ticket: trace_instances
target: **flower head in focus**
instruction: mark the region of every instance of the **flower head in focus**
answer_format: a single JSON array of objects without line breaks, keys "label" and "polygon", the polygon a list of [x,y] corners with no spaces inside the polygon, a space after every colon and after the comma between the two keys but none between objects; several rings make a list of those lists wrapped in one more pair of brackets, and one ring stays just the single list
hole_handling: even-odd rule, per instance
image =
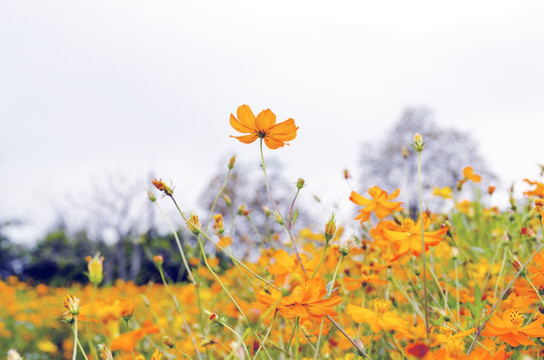
[{"label": "flower head in focus", "polygon": [[296,137],[298,128],[292,118],[276,124],[276,115],[270,109],[262,110],[256,118],[248,105],[241,105],[237,111],[237,119],[232,113],[230,117],[230,125],[237,131],[248,135],[239,136],[231,136],[246,144],[252,143],[258,138],[263,139],[267,147],[271,149],[276,149],[284,146],[287,142],[292,140]]}]

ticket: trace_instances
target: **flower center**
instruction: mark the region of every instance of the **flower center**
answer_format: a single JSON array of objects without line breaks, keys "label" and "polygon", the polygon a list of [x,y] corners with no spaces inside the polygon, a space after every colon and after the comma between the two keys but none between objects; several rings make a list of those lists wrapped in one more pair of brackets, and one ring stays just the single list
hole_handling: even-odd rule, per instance
[{"label": "flower center", "polygon": [[374,312],[379,313],[377,314],[382,314],[389,310],[391,303],[388,301],[380,299],[376,299],[373,303]]},{"label": "flower center", "polygon": [[523,319],[523,314],[518,311],[519,310],[513,309],[512,309],[509,315],[510,322],[516,327],[516,328],[521,326],[523,323],[524,317]]},{"label": "flower center", "polygon": [[257,132],[257,136],[260,138],[265,138],[266,136],[266,131],[260,130]]}]

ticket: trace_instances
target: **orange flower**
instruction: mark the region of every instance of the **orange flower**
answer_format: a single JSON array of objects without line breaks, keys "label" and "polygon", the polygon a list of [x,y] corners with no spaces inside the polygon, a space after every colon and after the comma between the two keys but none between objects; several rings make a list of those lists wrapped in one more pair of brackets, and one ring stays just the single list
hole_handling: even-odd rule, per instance
[{"label": "orange flower", "polygon": [[354,321],[360,324],[363,323],[367,323],[373,332],[377,333],[382,330],[387,331],[394,330],[398,331],[402,328],[408,326],[408,322],[402,319],[399,315],[394,312],[389,310],[392,302],[380,299],[375,299],[373,302],[373,310],[354,305],[348,304],[346,308],[346,313],[351,316]]},{"label": "orange flower", "polygon": [[524,192],[525,195],[530,196],[534,196],[542,198],[544,198],[544,183],[541,183],[533,181],[526,179],[524,179],[524,181],[531,185],[537,186],[536,187],[536,188],[530,191],[528,191]]},{"label": "orange flower", "polygon": [[[278,249],[273,256],[277,262],[270,266],[268,270],[270,274],[277,275],[274,282],[279,285],[283,285],[289,275],[292,279],[297,280],[306,276],[302,271],[300,264],[295,254],[290,257],[284,249]],[[313,273],[319,262],[319,258],[316,258],[308,262],[305,254],[301,254],[300,256],[307,273]]]},{"label": "orange flower", "polygon": [[368,192],[372,199],[368,199],[353,191],[351,192],[350,200],[358,205],[365,206],[360,211],[360,213],[354,219],[358,220],[362,223],[368,220],[373,210],[379,219],[382,219],[396,211],[401,209],[402,202],[396,202],[390,201],[399,195],[400,190],[398,189],[390,195],[385,191],[376,186],[369,188]]},{"label": "orange flower", "polygon": [[[423,218],[421,216],[416,224],[412,219],[408,218],[403,220],[401,227],[397,230],[384,229],[384,237],[393,243],[396,247],[396,254],[390,261],[396,260],[406,254],[410,253],[417,256],[423,251],[422,246],[421,234],[422,230],[421,221],[423,221],[423,228],[426,229],[430,224],[430,220],[424,213]],[[449,230],[445,227],[439,230],[430,232],[424,232],[425,251],[427,251],[430,246],[434,246],[442,241],[442,236]]]},{"label": "orange flower", "polygon": [[126,352],[130,352],[134,350],[137,341],[141,340],[149,334],[155,333],[159,333],[160,329],[149,321],[145,321],[140,329],[134,330],[120,335],[113,339],[110,347],[112,351],[116,350],[120,350]]},{"label": "orange flower", "polygon": [[473,168],[469,166],[463,169],[463,176],[465,180],[470,180],[477,183],[481,181],[481,176],[474,173]]},{"label": "orange flower", "polygon": [[291,141],[296,137],[298,128],[292,118],[277,124],[276,123],[276,115],[270,109],[262,110],[256,118],[248,105],[241,105],[237,111],[238,120],[232,113],[230,119],[231,126],[237,131],[241,133],[246,133],[249,135],[237,136],[231,136],[246,144],[252,143],[258,138],[264,139],[266,146],[271,149],[276,149],[285,145],[287,141]]},{"label": "orange flower", "polygon": [[321,279],[316,277],[311,280],[295,287],[291,294],[281,300],[279,309],[283,316],[290,318],[298,317],[305,318],[321,318],[328,315],[333,316],[338,315],[333,308],[341,302],[341,298],[335,294],[329,298],[324,298],[327,293],[325,282]]},{"label": "orange flower", "polygon": [[527,325],[522,327],[524,320],[523,314],[514,308],[510,308],[505,311],[501,319],[496,313],[486,324],[485,330],[482,333],[483,336],[498,336],[503,341],[513,347],[524,345],[535,346],[536,344],[528,337],[544,337],[544,329],[541,324],[544,324],[544,317],[540,317],[540,318]]}]

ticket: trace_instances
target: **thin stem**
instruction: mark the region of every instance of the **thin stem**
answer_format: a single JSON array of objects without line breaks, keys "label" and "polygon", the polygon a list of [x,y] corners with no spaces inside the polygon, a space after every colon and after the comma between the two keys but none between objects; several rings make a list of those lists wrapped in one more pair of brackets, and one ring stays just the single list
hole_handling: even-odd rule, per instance
[{"label": "thin stem", "polygon": [[301,267],[305,275],[307,275],[307,272],[302,262],[300,255],[296,246],[294,238],[288,225],[284,219],[275,201],[272,196],[270,191],[268,178],[265,165],[263,149],[263,140],[261,137],[260,146],[260,150],[262,165],[263,173],[264,173],[266,189],[272,203],[275,209],[281,220],[283,225],[287,232],[295,253]]},{"label": "thin stem", "polygon": [[289,218],[288,228],[291,229],[293,224],[292,222],[293,216],[293,211],[295,202],[300,192],[300,189],[302,188],[297,187],[297,191],[293,199],[288,216]]},{"label": "thin stem", "polygon": [[222,325],[233,333],[235,334],[235,335],[240,341],[243,347],[248,358],[251,358],[251,356],[244,341],[240,335],[233,329],[226,324],[223,323]]},{"label": "thin stem", "polygon": [[422,270],[423,278],[423,292],[425,312],[425,324],[426,328],[427,340],[430,336],[429,319],[429,312],[427,298],[427,292],[426,269],[426,257],[425,250],[424,229],[424,225],[422,207],[423,209],[422,200],[421,177],[421,153],[422,152],[418,151],[418,182],[419,204],[419,215],[421,226],[421,238],[422,250],[421,255],[423,271]]},{"label": "thin stem", "polygon": [[[179,304],[176,297],[175,296],[171,291],[169,286],[165,278],[164,273],[162,266],[159,266],[159,272],[163,283],[167,291],[172,298],[174,302],[176,309],[180,315],[188,332],[190,336],[194,346],[199,359],[202,360],[202,358],[197,345],[196,342],[189,325],[186,320],[181,311]],[[202,318],[202,316],[199,317]]]},{"label": "thin stem", "polygon": [[76,315],[74,315],[74,323],[73,327],[74,341],[73,351],[72,360],[76,360],[77,353],[78,335],[78,316]]},{"label": "thin stem", "polygon": [[370,356],[369,356],[363,348],[348,335],[345,331],[331,316],[327,315],[326,318],[344,335],[350,342],[361,355],[369,360],[371,360]]},{"label": "thin stem", "polygon": [[300,341],[299,336],[300,322],[300,318],[297,317],[296,322],[296,330],[295,349],[295,360],[299,360],[299,355]]},{"label": "thin stem", "polygon": [[214,201],[210,210],[210,214],[207,222],[204,228],[204,232],[206,232],[209,225],[213,216],[213,213],[219,198],[225,189],[230,175],[231,170],[230,166],[226,176],[226,177]]},{"label": "thin stem", "polygon": [[266,341],[270,333],[274,323],[277,313],[277,311],[276,311],[273,317],[270,325],[266,334],[264,338],[260,344],[259,348],[255,351],[255,355],[252,360],[256,360],[257,357],[262,347],[264,350],[264,344]]},{"label": "thin stem", "polygon": [[[98,359],[98,354],[93,343],[90,328],[90,323],[89,321],[86,325],[86,331],[87,339],[91,352],[93,359]],[[97,288],[97,284],[93,284],[90,302],[88,318],[91,318],[92,310],[95,297],[96,290]]]},{"label": "thin stem", "polygon": [[[318,355],[320,351],[320,346],[322,334],[324,324],[324,320],[322,317],[318,336],[314,356],[314,360],[316,360]],[[344,256],[342,253],[341,255],[335,269],[332,280],[331,281],[331,285],[327,291],[327,298],[331,294],[335,281],[340,264],[342,261]]]},{"label": "thin stem", "polygon": [[193,285],[197,286],[197,284],[195,280],[186,258],[185,253],[182,246],[178,235],[176,230],[162,209],[159,205],[157,201],[155,203],[161,214],[170,228],[173,234],[176,241],[177,246],[182,258],[183,263],[188,273],[189,278]]},{"label": "thin stem", "polygon": [[77,344],[85,360],[88,360],[88,358],[79,339],[78,340]]},{"label": "thin stem", "polygon": [[310,280],[314,278],[314,277],[318,271],[324,259],[326,251],[328,247],[328,242],[327,240],[323,251],[319,262],[310,279]]}]

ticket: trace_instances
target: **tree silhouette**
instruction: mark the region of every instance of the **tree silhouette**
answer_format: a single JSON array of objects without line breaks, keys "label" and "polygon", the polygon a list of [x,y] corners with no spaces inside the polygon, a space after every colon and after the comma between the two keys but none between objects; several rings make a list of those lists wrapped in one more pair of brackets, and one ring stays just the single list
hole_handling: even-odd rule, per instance
[{"label": "tree silhouette", "polygon": [[[433,120],[433,113],[428,108],[407,108],[398,121],[386,135],[384,139],[370,143],[364,144],[361,158],[363,194],[370,187],[376,185],[390,192],[401,187],[400,201],[404,201],[404,207],[409,208],[411,214],[415,214],[417,210],[418,199],[417,182],[417,153],[410,147],[415,133],[421,133],[426,147],[422,153],[422,188],[428,205],[440,206],[440,204],[430,196],[434,187],[443,187],[447,186],[454,188],[462,176],[462,169],[467,166],[472,166],[477,173],[482,175],[484,181],[496,181],[496,177],[487,167],[484,160],[478,153],[478,145],[469,134],[453,129],[440,128]],[[407,156],[403,156],[403,150]]]}]

